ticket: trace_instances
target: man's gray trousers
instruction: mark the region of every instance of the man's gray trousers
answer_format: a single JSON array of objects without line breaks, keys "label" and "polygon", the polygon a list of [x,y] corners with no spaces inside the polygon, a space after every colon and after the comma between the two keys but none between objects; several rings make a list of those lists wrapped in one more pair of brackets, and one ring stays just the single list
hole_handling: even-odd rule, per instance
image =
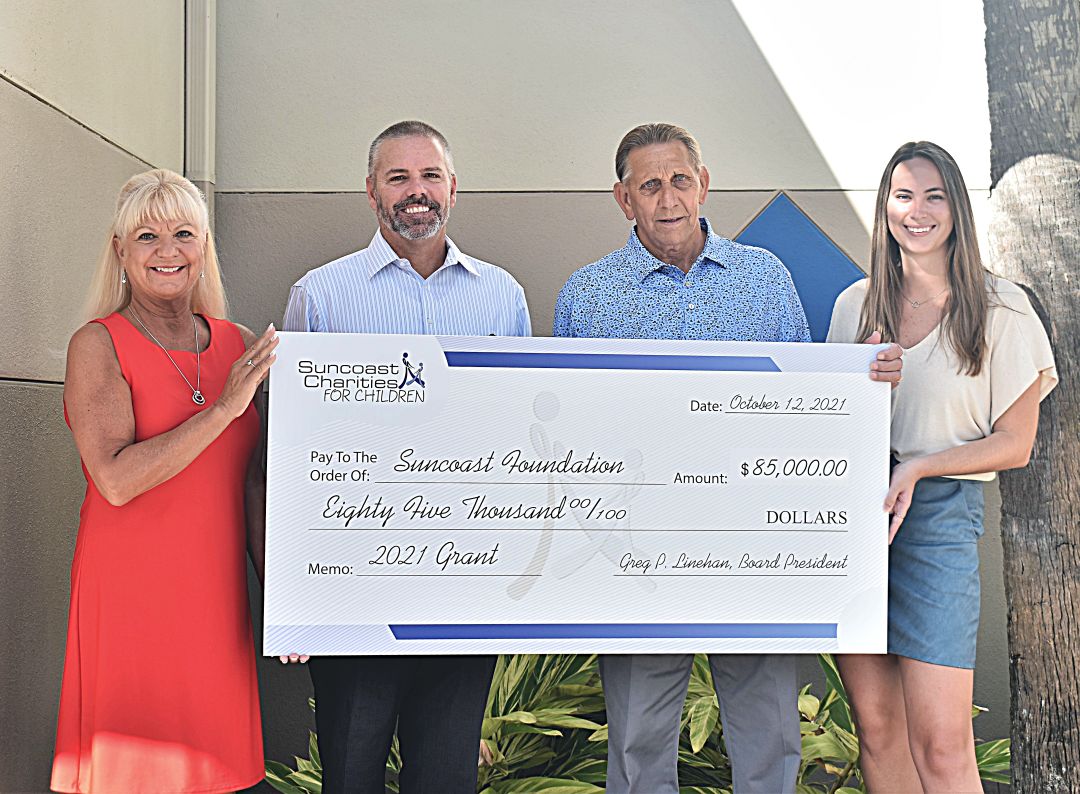
[{"label": "man's gray trousers", "polygon": [[[677,761],[679,727],[693,660],[693,655],[602,655],[599,661],[608,715],[608,765],[606,794],[678,794]],[[801,741],[797,706],[796,657],[788,655],[714,654],[708,657],[719,702],[724,739],[731,763],[735,794],[793,794],[801,757]]]}]

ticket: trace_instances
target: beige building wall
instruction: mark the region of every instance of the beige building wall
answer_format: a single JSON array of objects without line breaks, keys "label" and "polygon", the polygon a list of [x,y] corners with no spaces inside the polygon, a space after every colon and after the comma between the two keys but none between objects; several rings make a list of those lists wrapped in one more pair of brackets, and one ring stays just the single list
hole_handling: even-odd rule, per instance
[{"label": "beige building wall", "polygon": [[[265,0],[259,3],[222,3],[219,9],[218,86],[218,189],[233,191],[338,191],[359,189],[364,175],[363,148],[388,122],[415,117],[434,121],[456,146],[462,189],[480,191],[606,191],[614,181],[610,161],[614,145],[626,130],[646,120],[677,120],[700,137],[713,169],[714,189],[875,189],[884,162],[898,144],[911,138],[932,138],[951,150],[976,188],[988,189],[989,137],[981,2],[911,0],[899,14],[895,5],[854,0],[682,0],[659,7],[648,0],[626,0],[618,4],[557,0],[541,3],[488,0],[342,3],[338,0]],[[916,35],[900,20],[921,20]]]},{"label": "beige building wall", "polygon": [[[958,156],[980,208],[989,184],[989,141],[980,2],[908,3],[903,14],[933,20],[895,52],[885,46],[896,21],[893,6],[842,0],[816,4],[775,0],[684,0],[663,7],[639,0],[610,4],[479,0],[401,4],[332,0],[232,2],[217,5],[216,92],[216,232],[235,319],[256,328],[280,319],[289,285],[308,269],[367,244],[376,227],[362,190],[367,143],[380,129],[401,118],[420,117],[443,129],[453,145],[461,192],[449,229],[464,251],[506,266],[526,288],[536,334],[549,335],[555,294],[569,273],[624,243],[629,226],[610,197],[614,146],[625,131],[641,121],[672,120],[698,134],[714,179],[705,212],[723,235],[736,233],[782,188],[859,264],[865,266],[874,191],[883,163],[897,144],[912,137],[937,140]],[[8,751],[0,756],[0,791],[46,790],[64,645],[69,567],[83,485],[75,452],[60,414],[64,356],[117,189],[128,175],[152,166],[184,168],[184,3],[4,1],[0,8],[0,255],[0,408],[6,430],[0,442],[0,631],[0,725]],[[1008,678],[995,489],[990,489],[990,524],[983,545],[984,612],[975,699],[993,710],[975,724],[982,737],[1008,735]],[[266,660],[260,664],[267,756],[283,760],[307,747],[307,672]],[[926,85],[926,70],[947,75],[948,92]]]},{"label": "beige building wall", "polygon": [[88,0],[79,3],[68,0],[5,0],[0,6],[0,74],[129,154],[154,165],[180,171],[183,167],[184,3],[167,0]]},{"label": "beige building wall", "polygon": [[78,3],[53,0],[4,0],[0,5],[0,277],[0,519],[0,733],[0,792],[47,791],[66,635],[70,565],[84,484],[75,450],[62,417],[62,385],[67,338],[78,325],[91,272],[102,245],[118,188],[130,175],[154,166],[183,169],[184,91],[184,3],[123,0]]}]

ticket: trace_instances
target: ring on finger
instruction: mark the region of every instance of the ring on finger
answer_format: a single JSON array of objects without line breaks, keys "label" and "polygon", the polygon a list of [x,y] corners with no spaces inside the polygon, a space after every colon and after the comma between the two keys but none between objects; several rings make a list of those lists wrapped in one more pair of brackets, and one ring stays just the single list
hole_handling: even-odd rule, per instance
[{"label": "ring on finger", "polygon": [[251,359],[249,358],[246,363],[249,366],[254,367],[256,366],[255,362]]}]

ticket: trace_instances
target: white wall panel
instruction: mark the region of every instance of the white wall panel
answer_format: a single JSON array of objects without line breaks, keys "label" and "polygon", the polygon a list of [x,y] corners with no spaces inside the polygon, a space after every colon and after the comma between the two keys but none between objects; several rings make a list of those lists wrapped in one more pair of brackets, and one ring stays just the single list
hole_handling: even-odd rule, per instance
[{"label": "white wall panel", "polygon": [[0,5],[0,72],[130,153],[156,166],[181,170],[183,166],[184,80],[184,4],[178,0],[121,0],[73,2],[69,0],[1,0]]},{"label": "white wall panel", "polygon": [[902,4],[861,0],[732,0],[750,33],[812,137],[838,183],[848,189],[875,189],[885,163],[898,146],[908,140],[931,140],[945,147],[957,160],[971,190],[990,188],[989,158],[990,130],[985,60],[983,4],[977,0],[910,0]]}]

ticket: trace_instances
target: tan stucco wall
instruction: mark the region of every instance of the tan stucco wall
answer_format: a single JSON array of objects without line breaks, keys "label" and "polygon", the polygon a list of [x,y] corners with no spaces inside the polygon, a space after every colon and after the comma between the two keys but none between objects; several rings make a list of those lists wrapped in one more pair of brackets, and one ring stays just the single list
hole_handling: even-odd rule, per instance
[{"label": "tan stucco wall", "polygon": [[[895,5],[848,0],[804,4],[790,0],[684,0],[659,7],[649,0],[603,3],[473,0],[463,3],[419,0],[406,4],[267,1],[220,3],[218,46],[218,187],[227,190],[353,190],[363,182],[365,146],[387,124],[410,116],[431,120],[454,142],[482,143],[456,153],[462,189],[484,191],[607,190],[614,180],[610,157],[623,132],[644,121],[674,120],[694,131],[710,153],[715,189],[875,189],[882,165],[896,145],[911,138],[931,138],[951,149],[977,188],[988,188],[989,137],[981,4],[912,0],[899,15]],[[922,20],[918,32],[887,48],[885,41],[903,20]]]},{"label": "tan stucco wall", "polygon": [[4,119],[5,134],[0,142],[0,282],[0,316],[5,318],[0,336],[0,376],[58,381],[63,377],[67,340],[78,324],[96,258],[103,245],[117,189],[131,175],[147,167],[14,85],[0,80],[0,118]]},{"label": "tan stucco wall", "polygon": [[165,0],[121,0],[74,2],[66,0],[4,0],[0,5],[0,73],[128,152],[145,161],[176,170],[183,168],[184,37],[184,3]]}]

